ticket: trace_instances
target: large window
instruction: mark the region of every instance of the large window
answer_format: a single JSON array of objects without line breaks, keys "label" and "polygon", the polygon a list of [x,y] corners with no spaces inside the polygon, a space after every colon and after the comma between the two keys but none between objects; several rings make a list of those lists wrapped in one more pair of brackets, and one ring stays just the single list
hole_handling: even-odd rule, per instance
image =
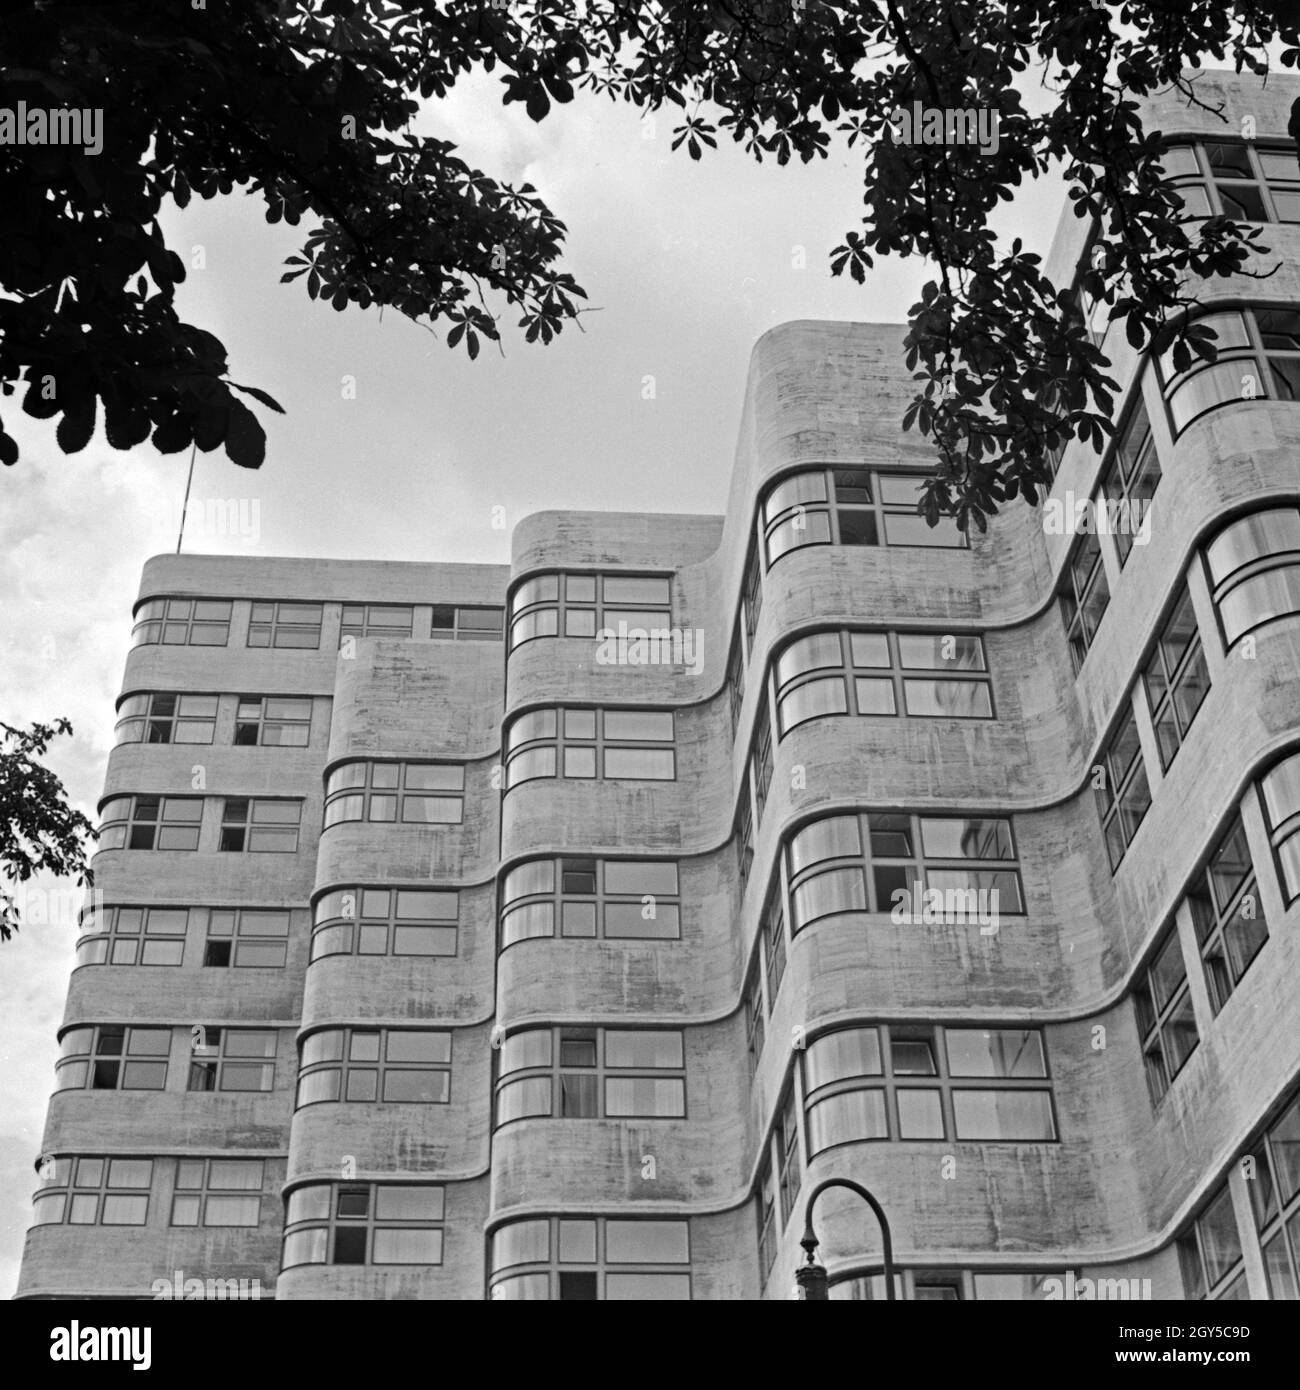
[{"label": "large window", "polygon": [[689,1300],[691,1296],[689,1228],[685,1220],[590,1218],[567,1216],[516,1221],[498,1227],[491,1236],[490,1298],[505,1301],[662,1301]]},{"label": "large window", "polygon": [[1190,594],[1185,585],[1183,593],[1159,634],[1142,674],[1161,757],[1162,768],[1167,770],[1187,734],[1193,720],[1210,688],[1210,679]]},{"label": "large window", "polygon": [[82,917],[76,951],[76,965],[98,964],[159,966],[178,966],[182,964],[189,913],[188,908],[104,907],[87,909]]},{"label": "large window", "polygon": [[1101,492],[1120,520],[1112,529],[1120,565],[1124,566],[1134,544],[1134,534],[1142,525],[1162,474],[1146,408],[1140,393],[1121,431],[1101,480]]},{"label": "large window", "polygon": [[790,474],[769,491],[761,508],[768,566],[793,549],[812,544],[877,545],[964,548],[968,542],[952,518],[942,517],[934,528],[917,512],[921,484],[928,475],[847,468],[827,468]]},{"label": "large window", "polygon": [[743,900],[754,856],[753,845],[753,814],[749,787],[742,784],[733,836],[736,847],[740,896]]},{"label": "large window", "polygon": [[435,640],[484,641],[500,641],[503,635],[504,609],[498,606],[467,606],[433,605],[430,636]]},{"label": "large window", "polygon": [[1063,575],[1058,594],[1073,666],[1076,675],[1080,672],[1110,600],[1110,594],[1097,533],[1091,531],[1079,538]]},{"label": "large window", "polygon": [[333,1101],[364,1102],[445,1103],[449,1101],[452,1040],[450,1031],[422,1029],[374,1029],[355,1027],[317,1031],[303,1039],[296,1106]]},{"label": "large window", "polygon": [[1205,550],[1213,594],[1227,646],[1231,647],[1244,633],[1278,618],[1300,613],[1300,510],[1292,506],[1258,511],[1237,520],[1224,529]]},{"label": "large window", "polygon": [[182,1227],[256,1227],[260,1223],[265,1164],[261,1160],[201,1159],[178,1158],[170,1225]]},{"label": "large window", "polygon": [[164,1090],[166,1083],[172,1033],[170,1028],[116,1025],[74,1027],[62,1036],[60,1047],[60,1058],[56,1066],[56,1091],[75,1089],[110,1090]]},{"label": "large window", "polygon": [[415,762],[347,762],[335,768],[327,778],[324,823],[325,828],[347,821],[396,822],[422,824],[461,824],[463,815],[464,769],[463,764]]},{"label": "large window", "polygon": [[942,893],[946,902],[960,903],[973,919],[981,901],[993,902],[1000,913],[1020,915],[1024,908],[1011,824],[1008,819],[917,816],[903,813],[857,813],[820,819],[807,824],[790,839],[786,849],[792,929],[796,933],[814,920],[847,912],[890,912],[900,907],[909,912],[923,905],[913,900],[915,888]]},{"label": "large window", "polygon": [[271,852],[294,853],[298,848],[302,804],[300,800],[260,798],[227,798],[224,803],[219,844],[221,852]]},{"label": "large window", "polygon": [[742,1008],[745,1024],[746,1048],[751,1076],[755,1072],[765,1042],[765,1017],[762,988],[762,964],[760,951],[756,946],[742,993]]},{"label": "large window", "polygon": [[97,851],[113,849],[194,851],[198,849],[203,798],[148,795],[113,797],[103,806]]},{"label": "large window", "polygon": [[893,1024],[841,1029],[821,1035],[806,1048],[803,1061],[809,1157],[840,1144],[877,1140],[959,1140],[989,1142],[1043,1142],[1057,1138],[1046,1056],[1038,1029],[968,1029]]},{"label": "large window", "polygon": [[1194,355],[1191,364],[1180,372],[1174,366],[1173,346],[1158,359],[1173,434],[1178,435],[1189,423],[1217,407],[1252,399],[1295,400],[1300,394],[1300,311],[1290,307],[1270,308],[1261,307],[1210,312],[1197,318],[1197,324],[1214,328],[1217,357],[1213,364]]},{"label": "large window", "polygon": [[771,1133],[765,1143],[757,1193],[760,1268],[764,1279],[770,1274],[779,1238],[790,1218],[802,1182],[802,1162],[799,1149],[797,1122],[798,1103],[792,1083],[787,1088]]},{"label": "large window", "polygon": [[316,901],[310,959],[314,961],[329,955],[455,956],[457,947],[459,893],[455,891],[411,888],[356,887],[331,890]]},{"label": "large window", "polygon": [[321,638],[323,605],[318,603],[275,602],[253,602],[246,646],[257,648],[282,648],[319,649]]},{"label": "large window", "polygon": [[1300,894],[1300,754],[1293,754],[1278,764],[1262,779],[1261,788],[1270,840],[1277,860],[1285,904],[1289,906]]},{"label": "large window", "polygon": [[278,1035],[275,1030],[217,1027],[200,1025],[191,1039],[191,1056],[187,1088],[190,1092],[269,1092],[273,1087]]},{"label": "large window", "polygon": [[1256,878],[1241,818],[1238,813],[1188,892],[1187,899],[1195,927],[1213,1008],[1217,1015],[1268,938],[1268,929],[1260,902]]},{"label": "large window", "polygon": [[510,1034],[500,1046],[496,1100],[496,1125],[531,1117],[592,1118],[680,1118],[686,1115],[684,1043],[681,1030],[634,1030],[565,1026],[554,1028],[532,1028]]},{"label": "large window", "polygon": [[671,940],[680,938],[680,906],[678,868],[674,861],[594,859],[586,857],[532,860],[514,867],[502,881],[501,949],[524,939],[556,937],[620,940],[638,939]]},{"label": "large window", "polygon": [[1254,1218],[1262,1250],[1270,1297],[1275,1300],[1300,1300],[1300,1096],[1296,1096],[1268,1129],[1255,1152],[1254,1179],[1248,1182]]},{"label": "large window", "polygon": [[749,761],[749,766],[758,818],[760,824],[773,772],[773,750],[771,724],[765,700],[756,717]]},{"label": "large window", "polygon": [[1223,215],[1242,222],[1300,222],[1300,169],[1294,144],[1258,145],[1246,142],[1204,142],[1173,145],[1161,159],[1167,176],[1175,182],[1189,218]]},{"label": "large window", "polygon": [[1149,964],[1139,972],[1133,993],[1147,1079],[1153,1103],[1161,1100],[1199,1042],[1184,960],[1177,930],[1172,925],[1164,934]]},{"label": "large window", "polygon": [[397,639],[410,639],[413,632],[413,607],[405,605],[345,604],[342,610],[340,642],[349,637],[358,638],[373,636]]},{"label": "large window", "polygon": [[545,777],[625,779],[632,780],[675,780],[674,715],[671,710],[566,708],[541,708],[514,718],[506,732],[506,790],[525,781]]},{"label": "large window", "polygon": [[1111,870],[1116,870],[1151,804],[1151,795],[1134,715],[1127,699],[1124,703],[1126,711],[1102,750],[1098,765],[1093,768],[1093,779]]},{"label": "large window", "polygon": [[443,1252],[445,1197],[442,1184],[329,1183],[300,1186],[289,1194],[286,1206],[282,1269],[311,1264],[336,1265],[441,1265]]},{"label": "large window", "polygon": [[209,744],[213,742],[218,699],[216,695],[188,695],[168,693],[130,695],[121,703],[114,741],[118,745],[133,742],[156,744]]},{"label": "large window", "polygon": [[1207,1299],[1231,1301],[1248,1301],[1249,1297],[1241,1242],[1230,1193],[1225,1182],[1177,1242],[1177,1249],[1186,1295],[1191,1300]]},{"label": "large window", "polygon": [[746,658],[738,617],[729,655],[727,669],[727,684],[732,733],[734,737],[744,699]]},{"label": "large window", "polygon": [[825,631],[799,637],[783,649],[775,663],[778,726],[782,736],[801,722],[826,715],[897,715],[961,718],[992,718],[993,710],[990,683],[987,672],[983,643],[980,636],[902,632]]},{"label": "large window", "polygon": [[236,746],[282,746],[304,747],[309,744],[313,702],[310,697],[294,697],[243,695],[238,700],[234,740]]},{"label": "large window", "polygon": [[763,603],[763,568],[756,539],[751,539],[742,580],[741,606],[747,642],[747,653],[752,654],[755,635]]},{"label": "large window", "polygon": [[761,930],[766,962],[769,1011],[774,1008],[784,973],[786,961],[786,942],[784,905],[779,881],[774,884],[765,907],[761,923]]},{"label": "large window", "polygon": [[267,968],[282,967],[286,964],[290,919],[289,909],[214,908],[210,910],[203,960],[204,967]]},{"label": "large window", "polygon": [[602,630],[641,629],[646,631],[671,628],[671,581],[669,577],[613,574],[543,574],[526,581],[515,592],[511,601],[511,650],[531,638],[562,635],[568,637],[593,638]]},{"label": "large window", "polygon": [[132,646],[151,644],[208,646],[226,646],[228,641],[232,609],[232,600],[184,599],[172,598],[145,601],[136,611],[136,620],[132,636]]},{"label": "large window", "polygon": [[35,1197],[33,1224],[108,1225],[142,1226],[146,1224],[153,1169],[151,1158],[85,1157],[58,1157],[42,1178],[42,1187]]}]

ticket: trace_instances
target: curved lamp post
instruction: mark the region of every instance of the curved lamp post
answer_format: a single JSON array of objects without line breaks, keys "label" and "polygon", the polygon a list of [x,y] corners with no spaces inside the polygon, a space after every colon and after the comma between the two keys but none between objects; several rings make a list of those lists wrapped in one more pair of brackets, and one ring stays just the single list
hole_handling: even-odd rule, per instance
[{"label": "curved lamp post", "polygon": [[864,1187],[846,1178],[833,1177],[823,1181],[811,1193],[806,1206],[805,1231],[800,1243],[806,1254],[806,1263],[796,1270],[796,1281],[803,1299],[809,1301],[829,1301],[829,1286],[827,1269],[816,1261],[815,1254],[819,1241],[812,1224],[813,1207],[819,1195],[829,1188],[838,1187],[848,1188],[867,1201],[877,1218],[881,1230],[886,1298],[891,1301],[896,1299],[891,1234],[889,1224],[883,1209],[875,1197]]}]

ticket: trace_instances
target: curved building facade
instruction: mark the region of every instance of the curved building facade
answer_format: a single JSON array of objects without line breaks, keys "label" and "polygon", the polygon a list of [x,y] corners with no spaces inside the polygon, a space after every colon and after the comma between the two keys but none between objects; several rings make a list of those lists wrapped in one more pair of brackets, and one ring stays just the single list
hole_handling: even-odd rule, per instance
[{"label": "curved building facade", "polygon": [[[1045,504],[1014,503],[970,540],[914,514],[929,448],[897,427],[913,388],[898,325],[797,322],[770,331],[755,346],[725,517],[543,512],[517,526],[510,567],[174,556],[145,566],[105,787],[97,883],[71,983],[19,1297],[151,1295],[156,1280],[252,1281],[275,1298],[746,1299],[791,1297],[806,1195],[827,1176],[864,1182],[887,1211],[905,1298],[1070,1298],[1089,1279],[1115,1297],[1296,1299],[1300,1270],[1300,562],[1300,175],[1282,132],[1298,83],[1271,76],[1268,89],[1218,82],[1229,120],[1157,105],[1192,214],[1240,208],[1267,228],[1276,275],[1205,286],[1221,360],[1178,373],[1097,327],[1120,383],[1114,441],[1067,447]],[[864,1205],[831,1191],[816,1215],[834,1297],[882,1297],[879,1236]],[[1069,218],[1052,255],[1060,281],[1090,250],[1084,224]]]}]

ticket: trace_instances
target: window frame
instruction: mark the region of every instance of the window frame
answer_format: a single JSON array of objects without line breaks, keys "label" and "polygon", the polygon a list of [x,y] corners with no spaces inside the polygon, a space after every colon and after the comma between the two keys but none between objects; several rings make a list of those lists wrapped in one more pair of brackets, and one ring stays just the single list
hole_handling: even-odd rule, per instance
[{"label": "window frame", "polygon": [[[74,969],[86,965],[103,965],[158,968],[175,968],[183,965],[191,908],[157,904],[145,906],[126,904],[106,904],[84,910],[79,927]],[[153,913],[164,914],[181,913],[186,915],[186,924],[179,928],[150,930]],[[157,944],[180,948],[175,960],[144,959],[147,946]],[[132,960],[116,959],[118,943],[133,945]],[[103,958],[94,959],[96,944],[103,942]],[[138,914],[135,919],[128,918],[123,926],[123,914]]]},{"label": "window frame", "polygon": [[[250,649],[281,650],[320,650],[326,606],[322,601],[261,599],[250,601],[249,620],[245,646]],[[306,639],[314,636],[315,641],[289,640],[300,637]],[[314,620],[310,615],[313,609],[316,613]],[[265,641],[253,639],[265,636]]]},{"label": "window frame", "polygon": [[[141,745],[209,746],[213,744],[219,711],[219,695],[189,691],[144,691],[131,694],[123,698],[118,707],[114,733],[114,746]],[[180,725],[206,726],[207,737],[176,739],[176,731]],[[182,702],[211,701],[211,713],[182,712]],[[158,701],[173,701],[171,713],[160,712],[155,708]],[[139,736],[123,736],[128,725]],[[165,737],[155,737],[155,733],[164,733]]]},{"label": "window frame", "polygon": [[[315,700],[311,695],[296,696],[276,695],[241,695],[236,697],[235,723],[232,735],[232,746],[249,746],[283,748],[305,748],[310,746]],[[303,729],[304,736],[301,742],[272,740],[264,737],[270,729]],[[306,706],[306,715],[269,714],[272,702],[292,703]],[[252,730],[253,738],[241,737],[241,732]],[[246,712],[253,704],[258,707],[255,714]]]},{"label": "window frame", "polygon": [[[691,1223],[688,1217],[612,1216],[566,1213],[563,1217],[547,1215],[502,1222],[489,1231],[487,1243],[487,1297],[493,1301],[513,1301],[505,1291],[513,1285],[528,1285],[535,1295],[539,1280],[545,1280],[546,1301],[577,1301],[562,1299],[565,1273],[592,1280],[583,1286],[593,1289],[597,1301],[607,1301],[610,1276],[666,1276],[685,1281],[686,1302],[693,1298]],[[614,1260],[609,1257],[609,1223],[621,1228],[637,1223],[658,1226],[681,1226],[686,1255],[685,1260]],[[498,1236],[513,1226],[526,1224],[546,1226],[545,1254],[499,1264]],[[593,1260],[561,1260],[565,1225],[591,1224]]]},{"label": "window frame", "polygon": [[[233,615],[233,600],[165,595],[141,601],[134,609],[131,649],[143,645],[228,646]],[[184,631],[182,640],[168,641],[168,628],[180,629],[183,625]],[[214,636],[221,629],[221,641],[195,641],[196,636]],[[209,608],[224,609],[224,614],[208,612]],[[158,633],[151,636],[148,629],[155,627]]]},{"label": "window frame", "polygon": [[[498,952],[531,940],[553,940],[557,939],[656,942],[681,940],[682,899],[680,865],[677,860],[639,857],[566,855],[531,858],[511,865],[501,878],[498,917]],[[661,871],[671,868],[676,887],[672,893],[625,892],[607,887],[609,865],[633,865]],[[660,907],[671,909],[666,920],[675,919],[675,930],[638,933],[609,930],[609,907],[642,907],[641,921],[657,921]],[[511,884],[512,878],[524,876],[542,865],[550,864],[551,888],[519,888]],[[507,941],[509,919],[517,916],[525,920],[535,915],[539,921],[549,916],[550,931],[530,930]],[[565,905],[574,907],[574,921],[587,914],[577,909],[592,906],[593,930],[567,929]],[[590,891],[566,885],[566,879],[584,878],[590,873],[593,885]],[[653,917],[644,918],[645,897],[652,898]],[[549,907],[549,913],[533,910]]]},{"label": "window frame", "polygon": [[[255,796],[229,796],[222,798],[222,808],[217,849],[219,853],[297,853],[301,845],[303,798]],[[269,817],[259,820],[258,812],[269,806],[294,806],[298,816],[294,821]],[[268,846],[260,842],[267,837],[273,842]],[[291,828],[293,832],[291,846],[287,833]],[[238,809],[242,806],[244,810],[241,817]]]},{"label": "window frame", "polygon": [[[1140,667],[1140,683],[1143,689],[1161,763],[1162,774],[1168,771],[1188,736],[1196,716],[1211,691],[1212,682],[1190,588],[1185,579],[1175,594],[1174,602],[1163,619]],[[1167,648],[1172,644],[1170,635],[1183,616],[1191,617],[1191,635],[1177,661],[1170,662]],[[1195,689],[1195,678],[1198,671],[1202,679],[1201,694],[1186,718],[1178,697],[1188,688]],[[1172,730],[1173,748],[1166,759],[1165,730]],[[1158,693],[1153,690],[1153,670],[1164,688]]]},{"label": "window frame", "polygon": [[[401,1269],[441,1267],[445,1259],[447,1235],[446,1184],[418,1182],[374,1182],[344,1180],[324,1183],[300,1182],[286,1193],[280,1257],[280,1271],[311,1266],[332,1267],[354,1266],[387,1269]],[[428,1261],[375,1261],[376,1233],[388,1231],[425,1231],[437,1234],[437,1259]],[[439,1193],[438,1216],[410,1218],[380,1216],[380,1193],[413,1189],[428,1194]],[[325,1215],[294,1216],[293,1209],[299,1194],[323,1188],[328,1194]],[[338,1260],[338,1230],[363,1231],[361,1260]],[[324,1231],[324,1259],[297,1258],[297,1245],[311,1246],[309,1240],[298,1241],[316,1231]],[[363,1215],[342,1213],[344,1195],[356,1200],[364,1191],[366,1207]]]},{"label": "window frame", "polygon": [[[464,823],[465,780],[466,764],[458,761],[425,759],[366,759],[348,758],[328,768],[326,772],[322,830],[346,823],[434,827],[460,825]],[[459,772],[460,788],[406,786],[414,768],[443,768]],[[455,806],[458,812],[456,819],[406,819],[407,802],[411,799]],[[360,782],[337,781],[348,768],[363,768],[364,774]],[[377,769],[396,767],[396,782],[389,785],[377,778]],[[375,816],[371,814],[380,802],[392,802],[392,816]],[[353,809],[353,801],[359,802],[360,815],[344,814]]]},{"label": "window frame", "polygon": [[[298,1066],[294,1100],[294,1112],[318,1104],[445,1105],[451,1102],[454,1051],[453,1030],[449,1028],[403,1027],[377,1027],[358,1025],[346,1025],[314,1029],[298,1040]],[[441,1094],[428,1099],[408,1097],[387,1098],[386,1093],[388,1076],[402,1073],[442,1076]],[[427,1036],[430,1040],[445,1039],[445,1059],[411,1060],[388,1056],[394,1038],[410,1035]],[[315,1076],[337,1073],[338,1081],[335,1096],[324,1095],[303,1099],[304,1082]],[[306,1062],[307,1045],[315,1039],[332,1034],[340,1035],[339,1054]],[[351,1076],[370,1073],[374,1078],[373,1095],[349,1095]],[[352,1056],[355,1038],[376,1038],[374,1057]]]},{"label": "window frame", "polygon": [[[504,731],[504,795],[531,780],[549,780],[637,782],[677,782],[676,710],[672,707],[545,705],[518,712],[507,722]],[[667,752],[672,770],[670,777],[609,775],[606,754],[611,751]],[[607,735],[606,722],[610,715],[667,715],[671,721],[671,735],[664,739],[636,739]],[[513,742],[515,731],[526,719],[550,714],[555,730]],[[577,716],[592,715],[593,736],[568,733],[569,715]],[[528,771],[526,776],[511,776],[512,764],[531,769],[533,756],[550,750],[554,759],[540,758],[538,766],[552,765],[550,771]],[[573,766],[579,766],[578,751],[591,750],[592,774],[569,772],[570,752],[574,753]]]},{"label": "window frame", "polygon": [[[459,922],[460,890],[435,887],[428,883],[410,884],[353,885],[331,888],[317,895],[312,905],[312,927],[308,964],[335,956],[363,958],[395,958],[429,960],[454,958],[459,952]],[[399,915],[403,893],[431,894],[443,899],[450,899],[452,915],[441,917]],[[398,931],[403,929],[437,932],[433,940],[444,943],[450,933],[451,951],[397,951]],[[369,894],[387,894],[389,907],[383,916],[367,911]],[[343,928],[347,933],[347,949],[318,947],[318,943],[331,941],[331,932],[341,940]],[[361,950],[363,942],[374,943],[377,929],[385,933],[385,950]]]}]

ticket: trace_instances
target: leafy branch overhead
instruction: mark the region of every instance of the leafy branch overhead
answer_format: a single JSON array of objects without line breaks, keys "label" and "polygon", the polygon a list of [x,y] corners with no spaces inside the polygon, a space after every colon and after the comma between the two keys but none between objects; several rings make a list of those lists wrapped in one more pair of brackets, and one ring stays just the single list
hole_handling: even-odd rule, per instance
[{"label": "leafy branch overhead", "polygon": [[67,719],[58,719],[53,726],[36,723],[26,732],[0,721],[0,940],[8,941],[20,925],[16,901],[3,884],[25,883],[40,871],[59,876],[75,876],[79,885],[90,886],[93,880],[86,858],[86,846],[96,833],[87,818],[67,805],[64,787],[59,778],[39,761],[56,735],[73,733]]},{"label": "leafy branch overhead", "polygon": [[[449,141],[409,134],[411,118],[473,72],[496,74],[504,101],[536,121],[585,92],[650,110],[681,108],[671,147],[699,161],[726,136],[756,160],[813,161],[841,144],[862,155],[865,214],[830,256],[831,271],[860,281],[881,256],[924,256],[936,273],[912,311],[906,351],[919,386],[904,423],[932,437],[940,460],[921,509],[981,526],[1002,501],[1042,490],[1049,454],[1070,435],[1099,442],[1111,431],[1115,386],[1066,285],[1056,285],[1020,243],[998,244],[989,218],[1029,180],[1062,170],[1075,213],[1097,224],[1099,252],[1084,269],[1081,288],[1106,304],[1133,344],[1213,355],[1213,340],[1183,332],[1198,278],[1268,273],[1258,229],[1220,217],[1190,221],[1161,167],[1162,139],[1142,128],[1135,99],[1172,87],[1199,103],[1191,68],[1219,61],[1261,73],[1270,45],[1288,68],[1300,61],[1292,7],[1251,0],[1129,0],[1114,6],[1042,0],[427,0],[228,0],[203,6],[125,0],[111,8],[49,3],[0,16],[0,105],[103,107],[103,153],[67,146],[0,147],[0,387],[37,418],[54,418],[64,451],[84,448],[102,411],[108,442],[123,449],[150,439],[163,452],[224,447],[237,464],[259,466],[266,446],[261,423],[236,392],[278,410],[267,394],[229,381],[223,344],[178,317],[174,297],[186,269],[158,226],[161,206],[243,189],[264,199],[268,221],[311,226],[282,277],[336,308],[378,306],[448,325],[447,342],[476,356],[512,310],[527,342],[548,342],[579,313],[583,291],[559,267],[565,229],[530,185],[514,188],[468,166]],[[997,146],[894,143],[891,115],[912,105],[997,113]],[[1041,115],[1026,111],[1016,86],[1042,85],[1053,101]],[[18,446],[0,427],[0,461],[14,462]]]}]

